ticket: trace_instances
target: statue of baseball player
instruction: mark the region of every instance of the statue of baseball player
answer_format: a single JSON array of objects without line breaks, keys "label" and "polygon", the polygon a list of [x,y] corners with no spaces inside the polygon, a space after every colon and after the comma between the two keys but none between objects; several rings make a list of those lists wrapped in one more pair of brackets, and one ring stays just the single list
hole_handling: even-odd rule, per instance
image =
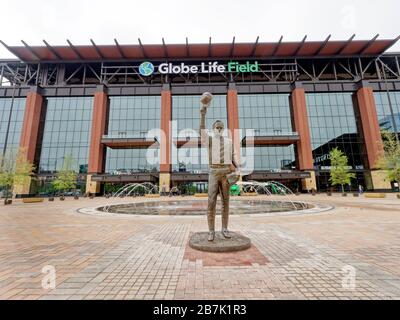
[{"label": "statue of baseball player", "polygon": [[208,237],[208,241],[213,241],[215,237],[215,219],[217,199],[219,193],[222,201],[222,235],[226,238],[231,238],[228,228],[229,212],[229,198],[230,186],[238,181],[239,176],[236,172],[239,166],[233,144],[231,139],[224,137],[224,124],[219,120],[215,121],[212,127],[213,135],[208,135],[205,125],[205,117],[213,96],[207,92],[202,95],[200,102],[201,104],[200,115],[201,113],[200,128],[201,142],[203,146],[207,146],[208,151],[209,165],[208,192],[208,210],[207,215],[209,232]]}]

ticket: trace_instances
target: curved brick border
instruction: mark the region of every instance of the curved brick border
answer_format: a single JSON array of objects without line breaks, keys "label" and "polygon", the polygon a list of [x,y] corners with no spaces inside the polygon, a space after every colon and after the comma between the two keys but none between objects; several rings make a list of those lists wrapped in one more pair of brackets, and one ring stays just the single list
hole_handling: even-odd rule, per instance
[{"label": "curved brick border", "polygon": [[[317,203],[307,202],[308,205],[313,207],[307,209],[294,211],[276,212],[271,212],[252,214],[251,213],[244,215],[243,214],[231,215],[231,217],[240,217],[244,216],[249,217],[264,217],[287,216],[305,215],[322,213],[331,211],[335,208],[333,205],[321,203]],[[76,212],[86,214],[100,216],[113,216],[134,217],[139,218],[137,217],[156,218],[164,217],[185,218],[204,218],[200,215],[168,215],[164,216],[160,215],[150,215],[130,214],[114,213],[104,212],[98,209],[104,206],[105,205],[100,206],[81,208],[76,210]],[[125,203],[115,203],[114,205],[123,204],[127,204]],[[188,200],[180,200],[184,202]],[[205,201],[203,200],[195,200],[198,201]]]}]

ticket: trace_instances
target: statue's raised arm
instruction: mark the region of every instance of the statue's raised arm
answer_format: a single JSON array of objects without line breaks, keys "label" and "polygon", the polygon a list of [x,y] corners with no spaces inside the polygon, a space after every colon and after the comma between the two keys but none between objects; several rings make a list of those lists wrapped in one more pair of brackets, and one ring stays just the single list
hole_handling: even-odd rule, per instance
[{"label": "statue's raised arm", "polygon": [[200,100],[201,104],[200,115],[201,115],[200,122],[200,133],[201,141],[202,145],[206,145],[208,141],[208,136],[206,127],[205,123],[206,123],[205,119],[208,107],[209,107],[211,102],[213,98],[212,94],[208,92],[204,92]]}]

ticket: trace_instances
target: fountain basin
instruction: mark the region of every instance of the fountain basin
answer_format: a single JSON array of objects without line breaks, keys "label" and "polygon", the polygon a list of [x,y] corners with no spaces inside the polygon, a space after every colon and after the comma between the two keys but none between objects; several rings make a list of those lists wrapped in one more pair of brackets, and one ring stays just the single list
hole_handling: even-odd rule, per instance
[{"label": "fountain basin", "polygon": [[[127,203],[104,206],[97,208],[99,212],[136,215],[194,215],[205,215],[207,212],[208,200],[182,200],[180,201],[152,201],[132,203]],[[247,200],[230,200],[230,215],[236,215],[257,214],[295,212],[312,208],[313,205],[301,202],[270,200],[245,199]],[[221,202],[217,201],[217,214],[220,214],[221,208]]]}]

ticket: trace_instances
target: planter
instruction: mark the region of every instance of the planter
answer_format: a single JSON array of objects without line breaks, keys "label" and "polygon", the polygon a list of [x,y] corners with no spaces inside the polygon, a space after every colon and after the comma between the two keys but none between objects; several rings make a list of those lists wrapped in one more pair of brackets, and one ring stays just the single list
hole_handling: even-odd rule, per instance
[{"label": "planter", "polygon": [[359,197],[359,193],[353,193],[353,197]]},{"label": "planter", "polygon": [[11,205],[12,204],[12,200],[10,199],[6,199],[8,200],[4,200],[4,205]]},{"label": "planter", "polygon": [[54,202],[54,197],[49,197],[48,201],[53,202]]},{"label": "planter", "polygon": [[332,196],[332,193],[331,192],[327,192],[327,196]]},{"label": "planter", "polygon": [[158,194],[145,194],[145,198],[158,198],[161,196]]},{"label": "planter", "polygon": [[74,196],[74,200],[79,200],[79,196]]},{"label": "planter", "polygon": [[398,194],[396,195],[399,200],[400,198],[400,194]]},{"label": "planter", "polygon": [[60,198],[60,201],[64,201],[65,199],[64,195],[63,197],[62,195]]},{"label": "planter", "polygon": [[343,198],[344,197],[347,197],[347,193],[342,193]]},{"label": "planter", "polygon": [[368,198],[386,198],[386,194],[384,193],[365,193],[365,197]]},{"label": "planter", "polygon": [[[208,197],[208,194],[206,193],[197,193],[193,196],[203,198],[204,197]],[[245,193],[244,195],[246,195]]]},{"label": "planter", "polygon": [[39,203],[44,201],[44,198],[24,198],[22,199],[23,203]]}]

